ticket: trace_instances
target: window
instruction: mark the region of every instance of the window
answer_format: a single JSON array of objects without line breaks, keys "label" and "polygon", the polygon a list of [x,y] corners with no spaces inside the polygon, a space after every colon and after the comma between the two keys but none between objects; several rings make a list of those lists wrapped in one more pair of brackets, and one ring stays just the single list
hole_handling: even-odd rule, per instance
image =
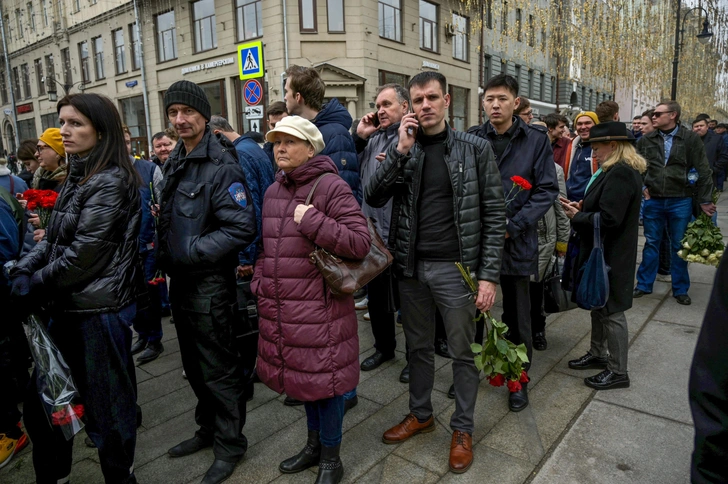
[{"label": "window", "polygon": [[530,47],[534,47],[535,41],[535,24],[533,15],[529,15],[528,22],[528,27],[527,40],[528,44]]},{"label": "window", "polygon": [[425,50],[438,51],[437,38],[437,5],[421,0],[419,1],[420,21],[420,48]]},{"label": "window", "polygon": [[35,117],[23,120],[17,122],[18,128],[18,136],[20,140],[31,139],[38,138],[37,133],[35,122]]},{"label": "window", "polygon": [[449,119],[450,127],[459,131],[465,131],[468,126],[467,122],[468,116],[468,106],[469,90],[467,89],[449,85],[449,91],[451,100],[449,108]]},{"label": "window", "polygon": [[121,74],[127,72],[125,57],[125,45],[124,40],[123,29],[117,29],[112,32],[112,36],[114,47],[114,51],[116,74]]},{"label": "window", "polygon": [[261,37],[263,34],[262,11],[262,0],[236,0],[237,30],[237,35],[238,41],[242,41],[254,38]]},{"label": "window", "polygon": [[488,29],[493,29],[493,20],[492,1],[494,0],[487,0],[486,3],[486,25]]},{"label": "window", "polygon": [[515,65],[514,72],[514,76],[519,86],[519,95],[520,95],[522,91],[521,86],[522,85],[521,78],[521,66],[519,65]]},{"label": "window", "polygon": [[453,46],[453,57],[460,60],[467,61],[468,59],[469,48],[468,43],[468,18],[457,14],[453,13],[452,18],[452,24],[454,31],[452,42]]},{"label": "window", "polygon": [[88,45],[87,40],[78,44],[80,63],[81,67],[82,81],[85,83],[90,82],[91,78],[90,73]]},{"label": "window", "polygon": [[73,10],[74,13],[76,13],[80,11],[80,0],[72,0]]},{"label": "window", "polygon": [[328,32],[345,32],[344,4],[344,0],[327,0]]},{"label": "window", "polygon": [[483,67],[484,70],[483,75],[483,84],[488,83],[486,82],[490,80],[492,76],[492,58],[489,54],[484,56]]},{"label": "window", "polygon": [[157,15],[156,20],[158,56],[158,62],[163,62],[178,58],[177,57],[176,30],[174,18],[174,11],[170,11],[165,13]]},{"label": "window", "polygon": [[141,68],[142,62],[142,53],[140,41],[138,28],[136,23],[134,23],[129,26],[130,33],[130,37],[132,42],[132,69],[137,70]]},{"label": "window", "polygon": [[214,0],[200,0],[192,3],[193,28],[195,43],[195,52],[201,52],[213,49],[217,47],[216,23],[215,7]]},{"label": "window", "polygon": [[316,0],[299,0],[299,4],[300,32],[317,32],[317,23]]},{"label": "window", "polygon": [[402,74],[379,70],[379,85],[383,85],[393,83],[406,87],[409,82],[409,76]]},{"label": "window", "polygon": [[120,100],[120,112],[123,121],[129,128],[132,140],[132,151],[139,153],[143,150],[147,149],[148,144],[146,141],[146,120],[144,108],[143,96],[136,96]]},{"label": "window", "polygon": [[508,5],[506,1],[504,1],[501,13],[501,31],[504,36],[508,36],[507,28],[508,30]]},{"label": "window", "polygon": [[533,96],[534,92],[534,84],[533,86],[534,80],[534,71],[530,69],[528,71],[527,95],[530,100]]},{"label": "window", "polygon": [[16,9],[15,14],[16,12],[16,25],[17,39],[22,39],[24,35],[23,28],[23,11],[20,9]]},{"label": "window", "polygon": [[13,79],[13,95],[16,100],[21,99],[20,74],[19,74],[18,67],[12,67]]},{"label": "window", "polygon": [[539,100],[544,101],[545,101],[545,76],[542,72],[540,75],[539,90]]},{"label": "window", "polygon": [[27,63],[21,65],[21,73],[25,98],[27,99],[32,97],[31,87],[30,80],[30,73],[29,68]]},{"label": "window", "polygon": [[52,54],[48,54],[50,55],[45,56],[45,66],[46,76],[51,78],[55,80],[55,74],[54,59]]},{"label": "window", "polygon": [[103,44],[103,40],[101,36],[92,39],[94,55],[94,60],[96,75],[96,81],[105,78],[104,71]]},{"label": "window", "polygon": [[3,24],[8,26],[9,33],[8,31],[8,37],[11,39],[13,39],[13,30],[14,30],[10,22],[10,18],[9,15],[5,15]]},{"label": "window", "polygon": [[6,74],[4,71],[0,71],[0,99],[2,102],[2,104],[6,104],[9,102],[8,99],[8,95],[6,81]]},{"label": "window", "polygon": [[555,87],[556,79],[552,75],[550,84],[551,88],[551,94],[550,101],[552,104],[556,102],[556,91]]},{"label": "window", "polygon": [[69,48],[65,48],[61,50],[61,56],[64,84],[69,85],[73,85],[73,80],[71,66],[70,53]]},{"label": "window", "polygon": [[49,9],[48,2],[51,0],[41,0],[42,16],[43,22],[43,26],[48,28],[49,24]]},{"label": "window", "polygon": [[379,0],[378,6],[379,14],[379,35],[384,38],[401,42],[402,38],[401,0]]},{"label": "window", "polygon": [[33,8],[33,4],[29,2],[26,6],[29,19],[29,24],[31,32],[35,32],[36,28],[35,17]]},{"label": "window", "polygon": [[51,113],[49,114],[41,115],[41,120],[42,130],[44,131],[50,128],[60,128],[60,124],[58,119],[58,115],[55,113]]},{"label": "window", "polygon": [[518,42],[522,42],[523,38],[522,37],[522,11],[519,7],[519,9],[516,9],[516,39]]},{"label": "window", "polygon": [[43,65],[42,60],[43,59],[39,58],[34,60],[34,68],[36,76],[38,95],[45,95],[45,88],[43,72]]}]

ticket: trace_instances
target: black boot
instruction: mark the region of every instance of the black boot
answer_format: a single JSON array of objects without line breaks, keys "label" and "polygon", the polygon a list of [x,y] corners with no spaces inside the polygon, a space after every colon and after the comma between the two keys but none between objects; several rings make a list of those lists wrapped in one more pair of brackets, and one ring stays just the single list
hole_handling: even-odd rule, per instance
[{"label": "black boot", "polygon": [[522,387],[519,391],[510,393],[509,398],[509,407],[510,411],[515,412],[519,412],[527,407],[529,403],[527,388],[528,383],[521,383]]},{"label": "black boot", "polygon": [[303,449],[296,455],[287,459],[280,463],[279,470],[284,473],[289,474],[300,472],[311,467],[318,465],[321,455],[321,446],[319,438],[319,432],[315,431],[309,430],[307,443]]},{"label": "black boot", "polygon": [[231,476],[235,469],[236,463],[229,462],[216,459],[206,473],[200,484],[218,484],[226,480]]},{"label": "black boot", "polygon": [[341,482],[344,472],[344,468],[339,456],[340,450],[340,445],[333,447],[322,446],[321,451],[321,456],[319,464],[319,470],[315,484],[337,484]]}]

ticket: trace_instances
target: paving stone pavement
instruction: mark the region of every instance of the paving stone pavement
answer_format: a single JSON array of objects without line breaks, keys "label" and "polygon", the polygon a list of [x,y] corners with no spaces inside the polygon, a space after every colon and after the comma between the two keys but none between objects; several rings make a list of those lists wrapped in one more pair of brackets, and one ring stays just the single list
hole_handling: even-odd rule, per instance
[{"label": "paving stone pavement", "polygon": [[[688,483],[693,432],[687,397],[688,370],[715,272],[713,267],[690,264],[692,306],[679,306],[671,296],[669,283],[657,282],[653,294],[634,300],[634,307],[626,313],[630,332],[630,388],[598,393],[583,385],[583,378],[593,373],[570,370],[566,362],[585,353],[589,346],[590,321],[587,311],[577,310],[549,316],[547,323],[548,350],[534,353],[529,408],[515,415],[507,410],[507,390],[480,383],[474,438],[474,464],[466,474],[456,475],[448,472],[449,422],[455,404],[445,396],[452,379],[450,360],[437,357],[433,401],[438,428],[396,446],[382,444],[380,434],[408,414],[408,389],[397,378],[405,363],[403,330],[397,326],[397,357],[371,372],[362,373],[358,390],[359,404],[345,416],[342,450],[346,483],[526,483],[593,484],[610,483]],[[140,483],[198,483],[213,459],[210,449],[182,459],[169,459],[166,450],[194,433],[194,395],[183,377],[175,327],[164,320],[164,356],[137,369],[139,399],[145,417],[137,439],[135,472]],[[277,469],[278,462],[298,451],[307,438],[303,407],[285,407],[281,396],[257,383],[244,431],[249,441],[249,450],[228,483],[314,483],[315,468],[296,475],[283,475]],[[103,483],[96,451],[85,446],[83,432],[75,439],[72,483]],[[0,483],[24,484],[34,482],[30,446],[0,472]],[[359,312],[360,360],[371,354],[373,341],[369,325]],[[719,223],[724,234],[728,234],[728,196],[719,202]],[[494,314],[500,315],[500,296]]]}]

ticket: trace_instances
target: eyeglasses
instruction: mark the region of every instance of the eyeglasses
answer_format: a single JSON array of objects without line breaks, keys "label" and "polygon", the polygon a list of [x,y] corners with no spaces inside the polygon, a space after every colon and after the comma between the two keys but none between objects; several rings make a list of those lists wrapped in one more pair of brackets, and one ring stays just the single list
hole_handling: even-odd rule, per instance
[{"label": "eyeglasses", "polygon": [[532,110],[525,112],[521,113],[522,115],[529,116],[533,116],[533,111]]},{"label": "eyeglasses", "polygon": [[653,118],[658,118],[662,116],[663,114],[672,113],[676,111],[670,111],[658,112],[654,111],[652,115]]},{"label": "eyeglasses", "polygon": [[36,150],[38,153],[42,153],[43,150],[49,148],[48,146],[44,146],[38,145],[36,146]]}]

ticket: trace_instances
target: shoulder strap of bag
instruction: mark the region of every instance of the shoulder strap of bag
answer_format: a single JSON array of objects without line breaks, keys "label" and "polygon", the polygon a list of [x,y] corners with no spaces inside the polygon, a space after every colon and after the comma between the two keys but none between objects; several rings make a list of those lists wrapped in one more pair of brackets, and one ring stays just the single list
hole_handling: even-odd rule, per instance
[{"label": "shoulder strap of bag", "polygon": [[602,245],[600,233],[600,212],[596,212],[593,217],[594,233],[594,240],[593,244],[594,248],[602,248]]},{"label": "shoulder strap of bag", "polygon": [[15,196],[15,194],[14,179],[12,173],[9,177],[10,191],[11,195]]},{"label": "shoulder strap of bag", "polygon": [[319,183],[322,179],[323,178],[328,175],[331,175],[331,173],[324,173],[318,177],[311,189],[306,199],[305,204],[306,205],[310,205],[312,199],[315,191]]}]

